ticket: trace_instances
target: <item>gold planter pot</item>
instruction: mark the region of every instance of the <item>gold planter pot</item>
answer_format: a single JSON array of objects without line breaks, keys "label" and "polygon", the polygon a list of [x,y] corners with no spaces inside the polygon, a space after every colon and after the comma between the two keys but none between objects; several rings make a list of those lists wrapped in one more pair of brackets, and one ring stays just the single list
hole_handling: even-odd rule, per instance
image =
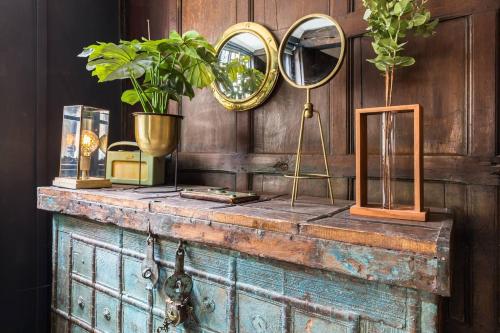
[{"label": "gold planter pot", "polygon": [[176,148],[178,140],[178,134],[180,123],[183,117],[178,115],[164,114],[156,114],[150,113],[138,112],[133,114],[135,121],[135,138],[139,147],[142,151],[155,157],[165,156],[173,152]]}]

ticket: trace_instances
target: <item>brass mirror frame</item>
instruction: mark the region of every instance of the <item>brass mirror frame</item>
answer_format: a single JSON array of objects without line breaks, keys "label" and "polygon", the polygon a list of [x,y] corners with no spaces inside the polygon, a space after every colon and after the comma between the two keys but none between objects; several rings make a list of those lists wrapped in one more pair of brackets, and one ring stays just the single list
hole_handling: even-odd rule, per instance
[{"label": "brass mirror frame", "polygon": [[[314,14],[307,15],[297,20],[288,30],[284,36],[280,45],[278,55],[278,63],[280,71],[285,80],[291,85],[296,88],[303,89],[311,89],[319,87],[325,84],[330,81],[340,68],[344,60],[345,56],[345,46],[346,42],[344,33],[339,23],[329,15],[321,14],[318,13]],[[316,18],[321,18],[326,19],[332,22],[335,26],[339,32],[341,40],[341,50],[339,60],[333,70],[325,78],[318,82],[314,84],[308,85],[298,85],[289,77],[284,69],[282,62],[282,55],[286,46],[286,42],[291,34],[294,32],[297,27],[306,21]]]},{"label": "brass mirror frame", "polygon": [[213,93],[218,102],[231,111],[244,111],[255,108],[260,105],[269,97],[275,86],[280,72],[278,62],[278,46],[274,37],[270,31],[262,25],[252,22],[242,22],[229,27],[223,34],[221,38],[215,47],[217,58],[220,51],[225,44],[234,36],[243,33],[249,33],[255,35],[263,42],[266,53],[266,71],[264,80],[259,89],[246,99],[238,100],[229,98],[221,92],[216,82],[212,83],[212,87]]}]

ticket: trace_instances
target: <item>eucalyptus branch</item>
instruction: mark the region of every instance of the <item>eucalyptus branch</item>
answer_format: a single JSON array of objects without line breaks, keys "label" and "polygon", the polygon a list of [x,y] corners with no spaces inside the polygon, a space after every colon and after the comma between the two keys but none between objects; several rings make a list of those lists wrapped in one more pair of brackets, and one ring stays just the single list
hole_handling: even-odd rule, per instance
[{"label": "eucalyptus branch", "polygon": [[430,12],[424,7],[428,0],[388,0],[384,1],[376,0],[362,0],[366,10],[363,18],[367,21],[368,25],[367,29],[368,31],[367,35],[373,38],[372,46],[377,57],[367,60],[372,63],[384,74],[386,87],[385,94],[386,105],[390,105],[392,101],[393,83],[396,70],[402,67],[407,67],[415,64],[415,58],[408,56],[403,56],[404,46],[407,42],[403,40],[410,33],[419,34],[425,37],[432,34],[437,24],[437,20],[430,21]]}]

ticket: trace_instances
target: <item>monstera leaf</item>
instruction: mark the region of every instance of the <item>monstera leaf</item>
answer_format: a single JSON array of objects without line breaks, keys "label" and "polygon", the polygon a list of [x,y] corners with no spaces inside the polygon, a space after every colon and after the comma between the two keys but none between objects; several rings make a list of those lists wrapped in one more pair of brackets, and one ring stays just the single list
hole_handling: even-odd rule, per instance
[{"label": "monstera leaf", "polygon": [[145,53],[138,54],[134,48],[128,45],[118,45],[111,43],[101,43],[96,45],[92,45],[86,48],[79,56],[84,57],[88,56],[89,60],[87,64],[87,70],[92,71],[92,76],[97,76],[100,82],[111,81],[121,79],[127,79],[132,77],[137,78],[141,77],[153,64],[153,60],[151,56]]},{"label": "monstera leaf", "polygon": [[87,70],[91,71],[92,75],[97,77],[99,82],[127,79],[131,81],[133,88],[123,92],[121,99],[124,103],[132,105],[140,102],[145,112],[163,113],[167,111],[169,100],[181,101],[183,95],[190,98],[194,98],[194,88],[204,88],[211,84],[222,73],[217,67],[217,60],[213,46],[196,31],[188,31],[181,36],[173,30],[168,38],[153,40],[146,39],[127,41],[122,40],[119,44],[109,43],[96,43],[85,48],[79,57],[88,57]]}]

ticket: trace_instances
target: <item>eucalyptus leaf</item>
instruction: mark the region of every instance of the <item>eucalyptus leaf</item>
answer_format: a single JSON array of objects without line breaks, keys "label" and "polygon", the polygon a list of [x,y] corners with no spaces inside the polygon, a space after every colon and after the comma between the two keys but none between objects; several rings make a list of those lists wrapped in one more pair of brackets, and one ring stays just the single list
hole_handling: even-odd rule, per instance
[{"label": "eucalyptus leaf", "polygon": [[417,35],[428,36],[433,33],[437,25],[438,20],[430,21],[430,13],[424,6],[425,2],[418,0],[363,0],[365,11],[363,18],[367,23],[367,31],[366,35],[373,39],[371,44],[377,58],[369,59],[376,67],[380,71],[386,72],[389,67],[404,67],[414,65],[415,59],[408,57],[402,58],[401,54],[407,42],[405,39],[410,32]]},{"label": "eucalyptus leaf", "polygon": [[414,26],[417,27],[422,25],[426,23],[427,19],[428,18],[424,15],[418,13],[413,17],[412,21]]}]

